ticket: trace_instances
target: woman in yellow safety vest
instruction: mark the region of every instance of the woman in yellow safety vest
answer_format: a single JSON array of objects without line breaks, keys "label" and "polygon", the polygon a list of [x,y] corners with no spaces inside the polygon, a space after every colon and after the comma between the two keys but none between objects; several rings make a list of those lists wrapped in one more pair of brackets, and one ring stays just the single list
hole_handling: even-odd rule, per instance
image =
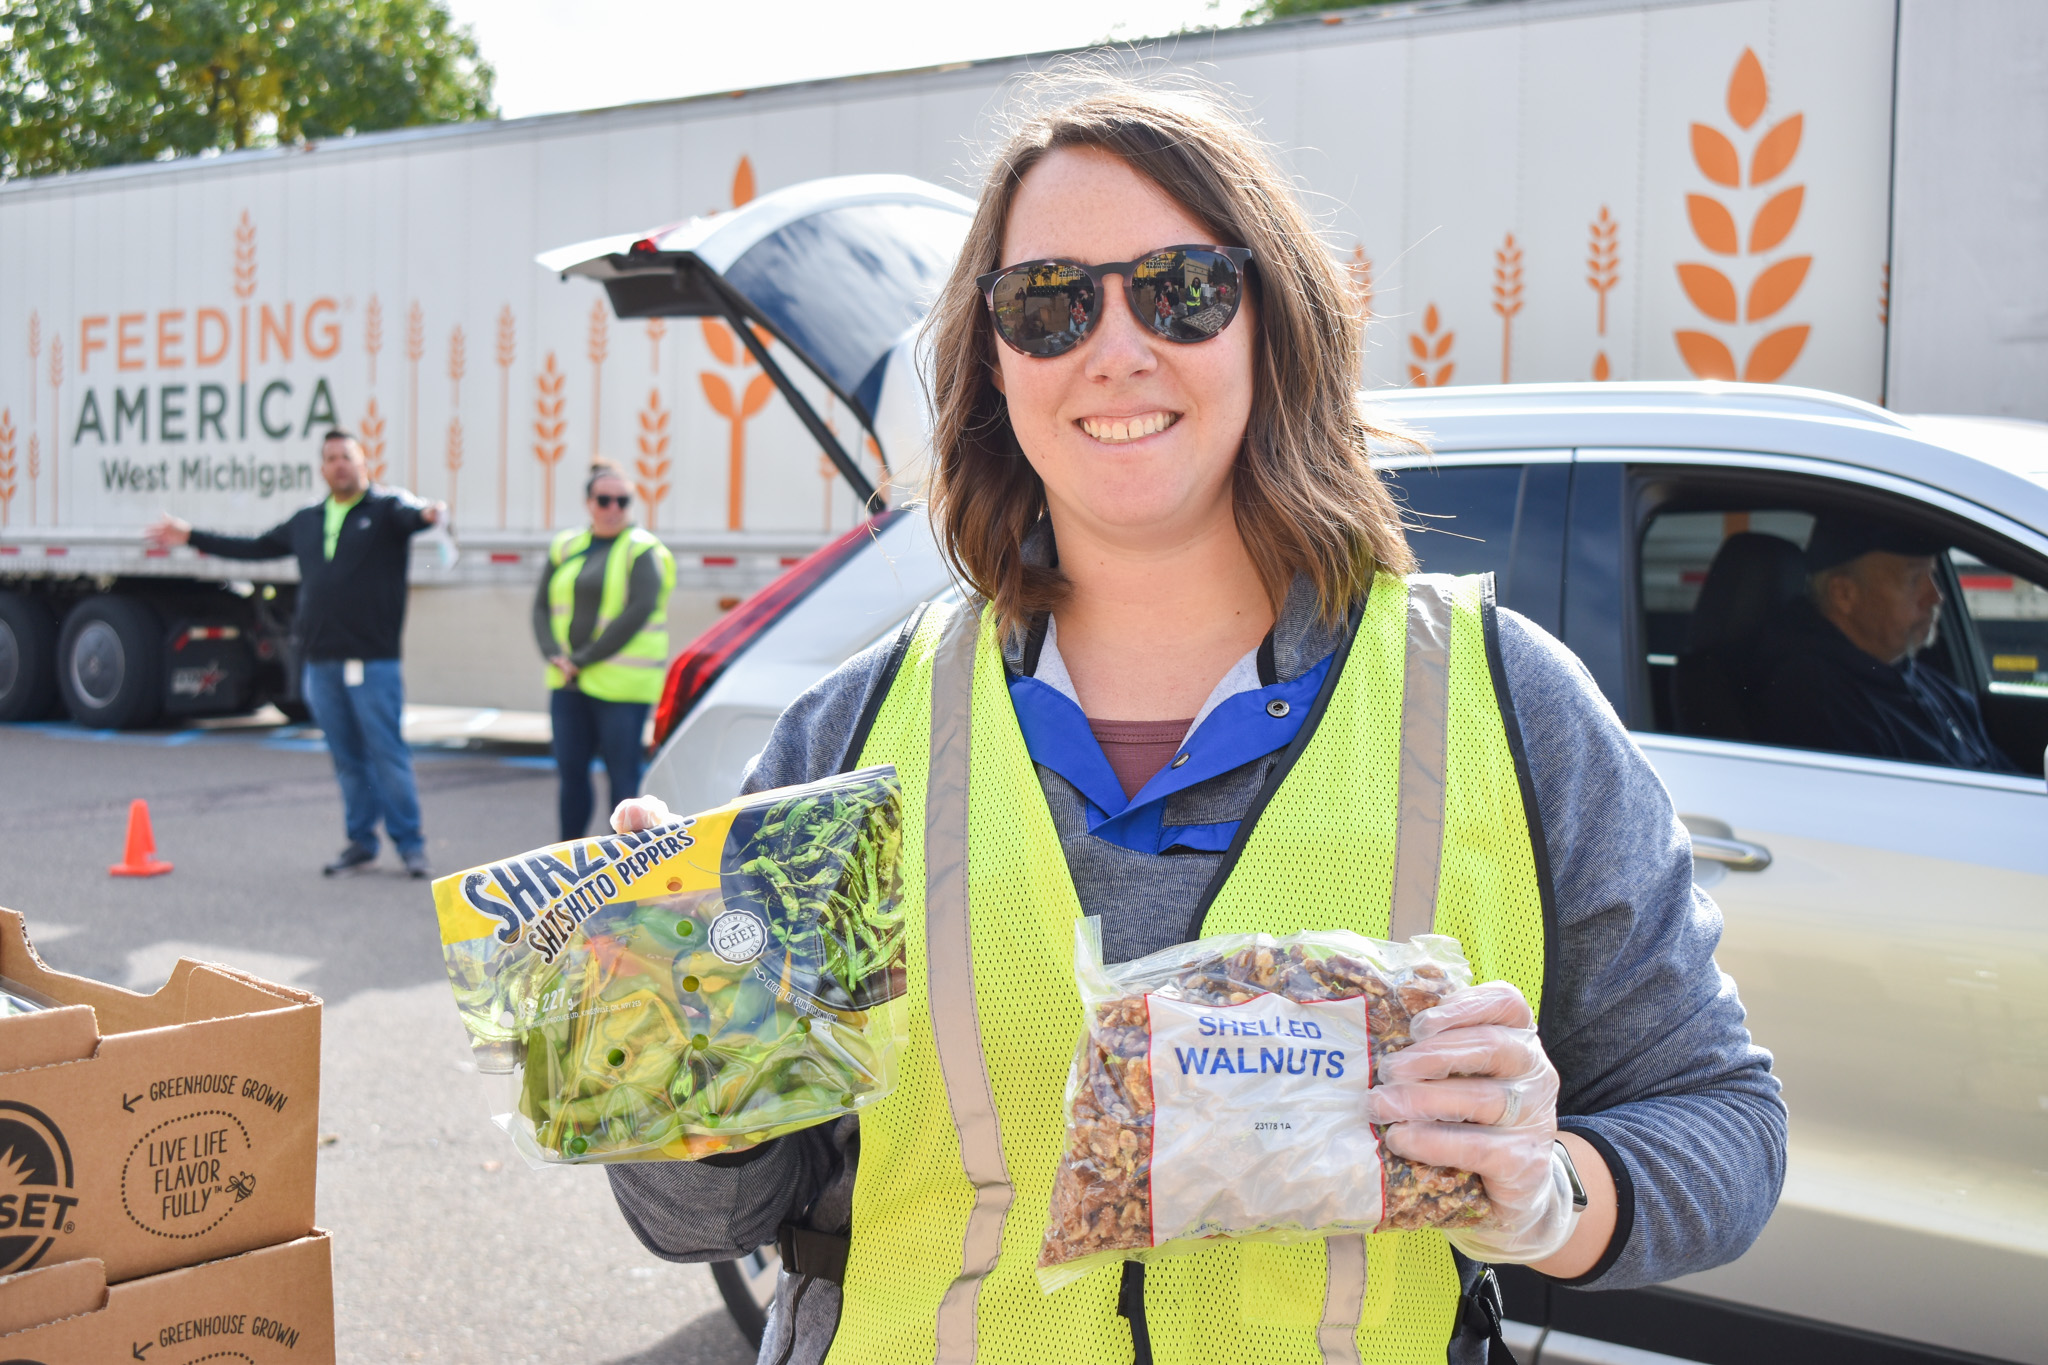
[{"label": "woman in yellow safety vest", "polygon": [[[1267,149],[1218,100],[1093,77],[1020,122],[989,171],[977,213],[932,316],[933,529],[969,592],[961,606],[931,605],[790,706],[746,778],[749,791],[889,762],[903,778],[909,1036],[895,1091],[856,1117],[704,1161],[607,1166],[626,1219],[649,1249],[676,1260],[724,1260],[774,1240],[783,1266],[760,1357],[774,1362],[1395,1362],[1416,1365],[1505,1360],[1492,1263],[1520,1262],[1568,1286],[1628,1287],[1710,1267],[1741,1253],[1769,1215],[1784,1171],[1784,1113],[1766,1054],[1749,1043],[1735,991],[1712,963],[1719,916],[1692,884],[1688,841],[1659,782],[1576,659],[1535,625],[1494,605],[1491,579],[1416,574],[1397,508],[1368,461],[1372,445],[1405,440],[1373,425],[1357,398],[1361,328],[1341,273]],[[1493,1211],[1479,1226],[1280,1243],[1220,1240],[1198,1252],[1103,1268],[1048,1294],[1033,1274],[1064,1139],[1062,1091],[1083,1019],[1071,966],[1075,920],[1098,915],[1105,958],[1125,961],[1212,933],[1340,928],[1397,940],[1432,930],[1457,936],[1481,985],[1415,1018],[1415,1045],[1384,1060],[1358,1122],[1382,1124],[1385,1147],[1415,1161],[1478,1172]],[[646,797],[614,812],[615,828],[645,828],[668,813]]]},{"label": "woman in yellow safety vest", "polygon": [[593,462],[585,487],[590,525],[556,535],[533,604],[533,629],[547,668],[554,755],[558,766],[560,838],[571,839],[586,834],[594,806],[590,764],[601,755],[614,803],[638,792],[642,762],[642,737],[649,706],[659,698],[668,660],[667,601],[675,579],[672,554],[649,531],[628,524],[633,491],[616,464],[600,459]]}]

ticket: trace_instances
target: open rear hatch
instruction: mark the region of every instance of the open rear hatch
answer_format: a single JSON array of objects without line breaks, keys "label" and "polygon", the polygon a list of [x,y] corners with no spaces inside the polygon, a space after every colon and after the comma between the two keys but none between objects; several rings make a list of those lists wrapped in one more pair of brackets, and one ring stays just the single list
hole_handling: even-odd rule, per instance
[{"label": "open rear hatch", "polygon": [[765,331],[802,364],[860,421],[889,466],[874,420],[890,355],[925,315],[950,270],[973,212],[973,203],[957,193],[905,175],[854,175],[812,180],[763,195],[737,210],[700,217],[646,232],[598,239],[542,253],[536,261],[563,277],[584,276],[602,283],[619,318],[718,317],[728,322],[859,497],[874,511],[883,505],[876,488],[753,329]]}]

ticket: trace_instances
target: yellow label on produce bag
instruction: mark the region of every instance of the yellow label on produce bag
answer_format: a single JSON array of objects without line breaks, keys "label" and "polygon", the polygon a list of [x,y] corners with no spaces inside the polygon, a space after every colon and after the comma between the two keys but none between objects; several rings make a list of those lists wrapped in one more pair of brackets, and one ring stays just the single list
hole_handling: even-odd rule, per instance
[{"label": "yellow label on produce bag", "polygon": [[631,892],[636,896],[718,889],[724,841],[741,803],[735,802],[711,812],[633,834],[600,836],[540,850],[437,881],[434,890],[443,945],[466,942],[492,934],[503,944],[518,940],[550,962],[579,924],[600,907]]}]

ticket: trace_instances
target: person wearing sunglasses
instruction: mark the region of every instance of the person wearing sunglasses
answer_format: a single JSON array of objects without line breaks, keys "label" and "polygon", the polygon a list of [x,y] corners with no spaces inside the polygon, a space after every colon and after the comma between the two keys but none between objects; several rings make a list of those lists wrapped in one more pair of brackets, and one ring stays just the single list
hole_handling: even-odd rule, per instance
[{"label": "person wearing sunglasses", "polygon": [[670,656],[665,611],[675,577],[673,556],[652,533],[629,524],[633,490],[616,463],[594,460],[585,485],[590,524],[555,536],[533,605],[533,630],[547,667],[553,752],[558,768],[560,838],[567,840],[587,834],[595,803],[590,765],[601,755],[613,803],[638,793],[642,770],[644,728],[649,708],[659,697]]},{"label": "person wearing sunglasses", "polygon": [[[1705,1269],[1741,1254],[1768,1218],[1784,1173],[1785,1116],[1767,1054],[1750,1043],[1734,988],[1713,963],[1719,915],[1693,885],[1688,840],[1659,781],[1577,660],[1535,625],[1494,605],[1491,579],[1416,574],[1398,508],[1369,463],[1373,449],[1413,447],[1359,401],[1360,331],[1334,258],[1268,150],[1216,99],[1091,76],[1090,85],[1022,122],[992,164],[958,262],[932,316],[932,527],[969,593],[963,605],[933,604],[789,707],[745,779],[749,791],[889,762],[903,779],[909,1035],[894,1092],[852,1118],[708,1161],[608,1166],[620,1208],[647,1247],[674,1260],[724,1260],[776,1239],[784,1262],[762,1360],[1367,1361],[1443,1364],[1507,1359],[1492,1263],[1516,1262],[1569,1286],[1629,1287]],[[1357,1117],[1409,1160],[1478,1173],[1490,1208],[1477,1223],[1280,1244],[1241,1242],[1100,1270],[1047,1295],[1033,1273],[1049,1217],[1133,1220],[1141,1207],[1049,1209],[1051,1179],[1067,1142],[1062,1098],[1083,1018],[1072,969],[1075,920],[1097,915],[1105,959],[1129,960],[1214,934],[1340,929],[1400,940],[1432,931],[1457,937],[1480,985],[1414,1017],[1412,1046],[1383,1060]],[[1257,1205],[1258,1181],[1285,1177],[1291,1138],[1214,1132],[1244,1155],[1243,1188],[1219,1195],[1217,1217]],[[614,811],[615,829],[644,829],[668,813],[648,797]]]}]

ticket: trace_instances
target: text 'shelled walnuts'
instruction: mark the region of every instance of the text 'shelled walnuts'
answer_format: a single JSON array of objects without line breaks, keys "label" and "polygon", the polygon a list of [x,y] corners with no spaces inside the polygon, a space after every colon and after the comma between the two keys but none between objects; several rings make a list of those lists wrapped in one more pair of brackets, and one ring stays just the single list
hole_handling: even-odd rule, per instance
[{"label": "text 'shelled walnuts'", "polygon": [[[1150,1040],[1145,994],[1137,993],[1098,1002],[1077,1057],[1068,1110],[1067,1146],[1052,1191],[1050,1217],[1039,1265],[1048,1268],[1101,1252],[1146,1250],[1153,1246],[1149,1198],[1154,1108],[1148,1057]],[[1427,961],[1389,970],[1341,953],[1319,955],[1304,945],[1280,943],[1197,957],[1153,992],[1201,1005],[1234,1005],[1271,992],[1298,1003],[1366,997],[1376,1080],[1378,1058],[1411,1044],[1411,1016],[1438,1003],[1458,986],[1440,965]],[[1466,1225],[1482,1220],[1490,1210],[1479,1177],[1469,1172],[1412,1163],[1382,1148],[1386,1203],[1378,1231]]]}]

